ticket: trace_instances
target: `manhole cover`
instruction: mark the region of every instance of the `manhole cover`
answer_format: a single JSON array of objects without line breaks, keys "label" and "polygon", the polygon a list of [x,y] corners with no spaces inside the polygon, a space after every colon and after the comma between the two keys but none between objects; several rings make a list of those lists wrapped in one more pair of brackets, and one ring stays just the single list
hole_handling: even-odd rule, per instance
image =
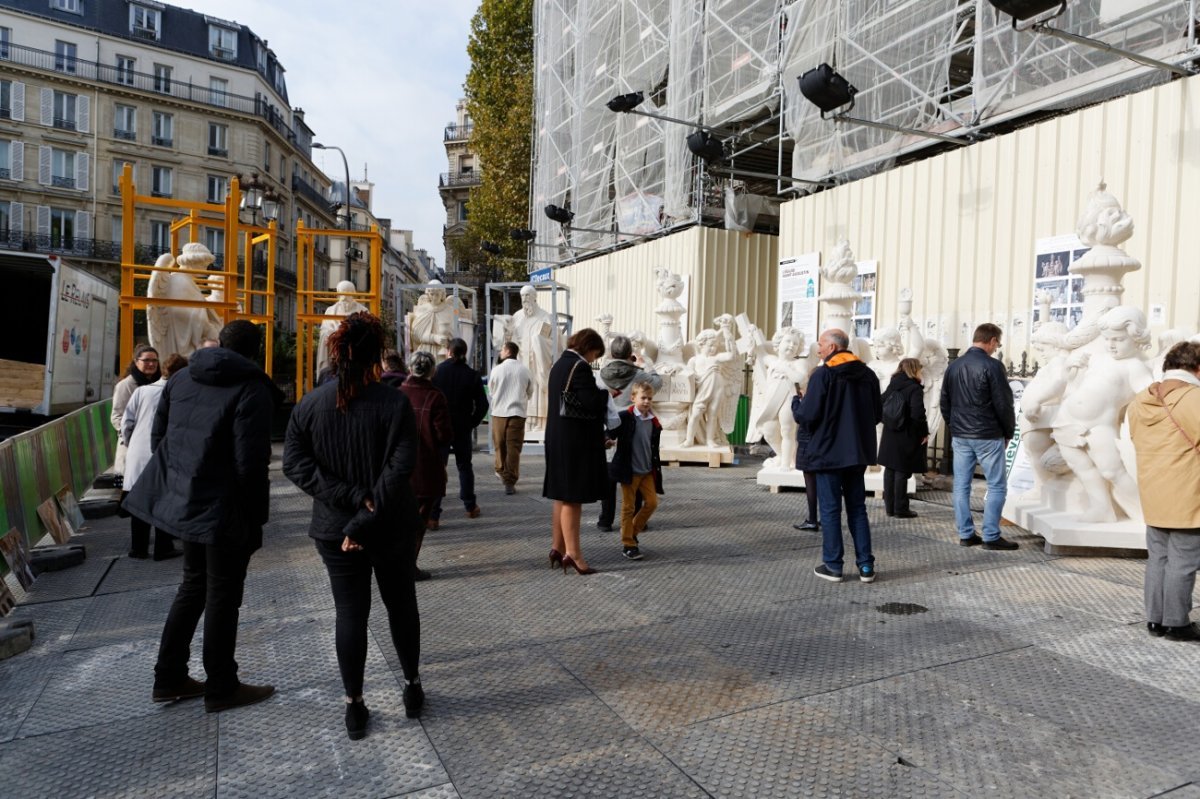
[{"label": "manhole cover", "polygon": [[927,612],[929,608],[913,603],[904,603],[890,602],[877,606],[876,610],[880,612],[891,615],[912,615]]}]

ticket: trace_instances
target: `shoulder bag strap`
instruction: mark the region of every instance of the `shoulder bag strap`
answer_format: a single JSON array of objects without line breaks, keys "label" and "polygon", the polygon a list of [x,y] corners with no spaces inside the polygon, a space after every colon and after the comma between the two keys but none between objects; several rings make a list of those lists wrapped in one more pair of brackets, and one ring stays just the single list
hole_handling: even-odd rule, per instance
[{"label": "shoulder bag strap", "polygon": [[1162,382],[1155,384],[1152,394],[1159,400],[1170,419],[1177,429],[1185,438],[1194,450],[1200,452],[1200,448],[1197,444],[1178,422],[1164,399],[1162,395]]}]

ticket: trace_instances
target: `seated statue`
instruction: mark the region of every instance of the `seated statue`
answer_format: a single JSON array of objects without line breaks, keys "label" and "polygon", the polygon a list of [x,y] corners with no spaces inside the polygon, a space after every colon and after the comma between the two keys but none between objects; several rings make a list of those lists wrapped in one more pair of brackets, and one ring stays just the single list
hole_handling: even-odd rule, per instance
[{"label": "seated statue", "polygon": [[338,301],[328,307],[324,313],[331,318],[321,323],[319,334],[317,357],[317,370],[318,374],[329,365],[328,340],[331,334],[337,330],[343,319],[353,313],[361,311],[369,311],[368,307],[359,302],[350,295],[357,292],[355,284],[350,281],[340,281],[337,285]]},{"label": "seated statue", "polygon": [[[222,314],[208,308],[149,304],[146,310],[149,341],[163,359],[174,352],[188,358],[207,339],[216,339],[223,324]],[[205,304],[211,298],[199,289],[196,276],[176,271],[161,271],[179,269],[206,270],[216,259],[203,244],[191,242],[184,245],[177,259],[168,253],[161,255],[154,265],[160,268],[153,273],[148,283],[147,297],[191,301]]]},{"label": "seated statue", "polygon": [[413,311],[408,314],[408,324],[411,352],[426,352],[434,356],[435,361],[440,361],[446,352],[450,340],[459,335],[458,316],[466,311],[456,298],[448,298],[445,287],[438,281],[432,281],[418,301]]}]

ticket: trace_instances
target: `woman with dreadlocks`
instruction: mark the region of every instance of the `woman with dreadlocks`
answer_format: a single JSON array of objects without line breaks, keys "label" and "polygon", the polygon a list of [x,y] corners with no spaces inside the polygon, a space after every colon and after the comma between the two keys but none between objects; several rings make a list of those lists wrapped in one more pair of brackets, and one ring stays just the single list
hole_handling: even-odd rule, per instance
[{"label": "woman with dreadlocks", "polygon": [[310,534],[327,569],[336,608],[336,651],[346,696],[345,722],[349,737],[356,741],[366,736],[368,713],[362,694],[367,651],[372,572],[388,614],[391,634],[407,683],[402,696],[408,718],[418,717],[425,699],[418,672],[420,625],[414,582],[414,546],[418,523],[417,506],[409,481],[416,461],[417,435],[412,406],[402,393],[379,382],[383,332],[379,319],[364,311],[348,316],[329,338],[330,359],[336,378],[308,393],[293,411],[286,434],[283,473],[314,499]]}]

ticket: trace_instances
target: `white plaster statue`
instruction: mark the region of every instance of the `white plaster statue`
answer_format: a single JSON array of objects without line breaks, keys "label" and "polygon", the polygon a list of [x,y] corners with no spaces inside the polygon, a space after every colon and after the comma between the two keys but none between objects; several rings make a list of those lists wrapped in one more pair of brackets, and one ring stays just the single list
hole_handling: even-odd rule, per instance
[{"label": "white plaster statue", "polygon": [[610,313],[604,313],[594,318],[596,328],[601,337],[604,344],[604,353],[599,360],[597,364],[597,368],[601,368],[611,360],[610,351],[611,342],[615,335],[612,331],[613,315]]},{"label": "white plaster statue", "polygon": [[753,393],[751,401],[747,442],[765,439],[775,454],[764,462],[763,470],[786,472],[795,471],[796,441],[797,427],[791,412],[791,399],[797,389],[805,390],[811,371],[818,362],[815,354],[807,352],[803,331],[787,326],[777,331],[771,342],[767,343],[758,328],[748,323],[743,315],[737,319],[743,338],[749,339],[751,348],[747,354],[753,359]]},{"label": "white plaster statue", "polygon": [[408,315],[408,323],[411,352],[423,351],[433,355],[436,360],[440,360],[445,353],[450,340],[460,335],[459,324],[460,318],[469,315],[461,302],[455,297],[448,297],[445,286],[438,281],[431,281],[414,308]]},{"label": "white plaster statue", "polygon": [[369,310],[368,306],[364,305],[350,295],[357,292],[355,284],[347,280],[338,282],[336,289],[338,296],[338,300],[327,308],[324,313],[329,319],[322,321],[320,328],[317,355],[317,369],[318,375],[329,363],[328,339],[339,327],[343,319],[356,312]]},{"label": "white plaster statue", "polygon": [[852,321],[855,306],[862,298],[862,294],[854,289],[853,284],[858,272],[853,253],[847,240],[840,240],[834,247],[827,265],[820,267],[823,278],[821,294],[817,298],[824,307],[822,317],[822,329],[841,329],[851,336],[851,350],[860,358],[869,363],[871,359],[870,344],[867,340],[853,337],[854,325]]},{"label": "white plaster statue", "polygon": [[713,321],[717,329],[706,329],[700,332],[693,343],[696,353],[686,364],[686,374],[694,376],[695,390],[683,443],[684,447],[728,448],[728,441],[723,437],[733,430],[738,392],[738,366],[735,341],[732,332],[734,318],[726,313]]},{"label": "white plaster statue", "polygon": [[[1067,327],[1061,322],[1042,322],[1033,332],[1030,342],[1041,358],[1037,373],[1026,386],[1020,402],[1021,413],[1018,421],[1021,443],[1040,483],[1045,484],[1070,472],[1053,438],[1055,420],[1073,373],[1067,364],[1070,351],[1067,342]],[[1048,302],[1046,312],[1039,318],[1048,319]],[[1034,491],[1040,490],[1035,484]]]},{"label": "white plaster statue", "polygon": [[1131,518],[1140,518],[1141,512],[1136,483],[1123,462],[1118,441],[1125,408],[1136,394],[1152,382],[1153,376],[1141,354],[1151,341],[1144,316],[1140,310],[1127,306],[1119,306],[1106,311],[1097,323],[1107,351],[1075,350],[1067,360],[1068,372],[1075,373],[1067,387],[1065,397],[1053,423],[1053,435],[1064,460],[1081,484],[1087,495],[1087,503],[1080,516],[1083,522],[1110,522],[1119,519],[1118,508]]},{"label": "white plaster statue", "polygon": [[547,393],[549,373],[557,354],[554,344],[554,330],[556,322],[552,315],[538,304],[536,288],[528,284],[520,289],[522,307],[512,316],[510,338],[519,345],[519,358],[529,370],[533,379],[534,391],[527,409],[527,431],[544,431],[548,405]]},{"label": "white plaster statue", "polygon": [[[149,340],[163,359],[174,352],[188,358],[207,339],[216,339],[223,324],[223,316],[216,311],[202,307],[163,306],[150,304],[146,309]],[[192,301],[198,303],[208,302],[210,298],[199,289],[195,276],[173,270],[180,268],[205,271],[215,260],[211,252],[202,244],[193,242],[184,245],[177,259],[166,252],[157,259],[155,266],[173,271],[155,271],[148,282],[147,297]]]},{"label": "white plaster statue", "polygon": [[657,371],[656,363],[658,355],[657,348],[654,343],[643,331],[635,330],[628,333],[633,349],[633,354],[637,357],[639,365],[644,369]]},{"label": "white plaster statue", "polygon": [[1163,330],[1158,337],[1158,350],[1150,364],[1152,373],[1155,380],[1161,380],[1163,375],[1163,363],[1167,352],[1176,344],[1190,339],[1191,335],[1188,331],[1176,328]]},{"label": "white plaster statue", "polygon": [[897,327],[886,327],[875,331],[870,343],[872,358],[868,365],[875,373],[881,385],[881,390],[885,390],[892,377],[898,369],[900,361],[905,357],[905,350],[901,332]]},{"label": "white plaster statue", "polygon": [[682,277],[663,268],[655,269],[657,291],[661,300],[655,311],[659,324],[657,371],[661,375],[674,375],[683,372],[689,353],[686,348],[681,327],[681,318],[686,310],[678,300],[685,287]]},{"label": "white plaster statue", "polygon": [[940,396],[943,379],[949,363],[949,354],[946,348],[936,337],[925,337],[919,358],[922,362],[923,403],[925,407],[930,439],[935,438],[943,421],[940,407]]}]

